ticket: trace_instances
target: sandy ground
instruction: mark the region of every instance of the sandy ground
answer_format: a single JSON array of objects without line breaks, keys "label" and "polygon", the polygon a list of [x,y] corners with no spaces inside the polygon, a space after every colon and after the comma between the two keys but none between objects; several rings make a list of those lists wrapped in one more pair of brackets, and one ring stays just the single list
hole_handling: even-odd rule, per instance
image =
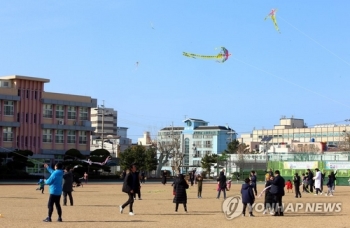
[{"label": "sandy ground", "polygon": [[[337,185],[334,197],[318,196],[311,194],[303,194],[301,199],[296,199],[293,193],[286,193],[284,203],[304,203],[308,202],[335,203],[342,203],[341,212],[333,213],[307,213],[303,210],[296,212],[286,212],[284,217],[276,217],[255,212],[255,217],[238,217],[228,221],[222,211],[223,198],[216,200],[216,193],[215,184],[204,183],[203,196],[202,200],[197,198],[197,186],[195,185],[188,190],[188,214],[184,213],[181,204],[178,213],[174,213],[172,186],[153,183],[147,183],[142,186],[142,200],[136,200],[134,204],[134,216],[128,216],[128,207],[121,215],[118,207],[127,200],[127,195],[121,192],[121,184],[90,184],[75,189],[73,193],[74,201],[74,206],[63,206],[63,222],[58,224],[56,210],[54,210],[53,223],[46,223],[42,221],[47,215],[48,188],[46,186],[44,195],[35,190],[37,185],[0,185],[0,227],[22,227],[26,228],[33,227],[82,227],[86,228],[91,227],[197,227],[282,227],[305,227],[309,228],[316,227],[350,227],[350,192],[350,187]],[[240,192],[240,184],[234,184],[228,193],[228,197],[236,195]],[[257,198],[256,203],[262,203],[264,198]],[[258,191],[263,189],[263,185],[258,185]]]}]

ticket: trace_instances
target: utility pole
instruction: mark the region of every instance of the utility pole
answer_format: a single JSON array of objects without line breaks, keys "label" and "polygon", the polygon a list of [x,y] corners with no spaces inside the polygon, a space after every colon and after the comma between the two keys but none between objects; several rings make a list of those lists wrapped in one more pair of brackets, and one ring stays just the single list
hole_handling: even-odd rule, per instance
[{"label": "utility pole", "polygon": [[102,149],[104,149],[104,109],[105,109],[104,105],[104,101],[103,99],[102,112],[102,132],[101,136],[102,142]]}]

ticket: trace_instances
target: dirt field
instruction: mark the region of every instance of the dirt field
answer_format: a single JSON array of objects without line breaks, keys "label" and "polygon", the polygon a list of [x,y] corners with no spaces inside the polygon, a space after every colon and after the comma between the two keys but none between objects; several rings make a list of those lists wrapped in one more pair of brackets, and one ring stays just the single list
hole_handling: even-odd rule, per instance
[{"label": "dirt field", "polygon": [[[136,200],[134,204],[134,216],[128,216],[128,207],[124,209],[124,213],[120,215],[118,206],[126,201],[127,195],[121,192],[121,184],[89,184],[78,188],[73,192],[74,206],[63,206],[63,223],[56,222],[57,218],[56,210],[54,210],[53,223],[45,223],[41,221],[47,216],[48,186],[43,194],[35,190],[37,185],[0,185],[0,215],[0,227],[10,228],[15,227],[35,228],[42,227],[118,227],[227,227],[284,227],[305,227],[309,228],[316,227],[350,227],[350,221],[349,217],[350,211],[350,187],[345,187],[336,186],[335,197],[317,196],[310,194],[303,194],[301,199],[296,199],[292,193],[287,193],[283,200],[287,203],[304,203],[308,202],[335,203],[342,203],[342,211],[337,213],[306,213],[302,210],[298,212],[286,212],[284,217],[276,217],[255,212],[255,217],[239,217],[232,220],[227,220],[222,211],[223,198],[215,200],[217,192],[214,184],[204,183],[203,196],[202,200],[197,198],[197,186],[190,187],[188,191],[188,214],[184,213],[182,205],[180,205],[178,213],[174,213],[174,205],[172,201],[172,188],[169,184],[165,186],[154,183],[147,183],[142,186],[142,200]],[[233,196],[239,193],[241,185],[233,184],[228,196]],[[264,198],[257,198],[256,203],[262,203]],[[263,185],[258,185],[258,191],[263,189]]]}]

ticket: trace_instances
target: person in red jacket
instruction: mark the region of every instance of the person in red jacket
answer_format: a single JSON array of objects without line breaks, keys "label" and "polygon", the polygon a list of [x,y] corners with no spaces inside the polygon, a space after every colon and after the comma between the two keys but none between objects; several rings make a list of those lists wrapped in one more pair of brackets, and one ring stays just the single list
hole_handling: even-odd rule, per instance
[{"label": "person in red jacket", "polygon": [[291,181],[289,180],[288,180],[285,185],[286,185],[287,190],[288,194],[290,189],[291,190],[293,194],[293,185]]}]

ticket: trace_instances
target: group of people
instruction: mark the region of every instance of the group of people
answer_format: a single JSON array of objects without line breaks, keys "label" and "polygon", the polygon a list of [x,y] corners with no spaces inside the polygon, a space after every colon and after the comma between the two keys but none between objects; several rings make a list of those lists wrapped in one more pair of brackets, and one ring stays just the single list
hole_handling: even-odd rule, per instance
[{"label": "group of people", "polygon": [[[310,170],[312,169],[307,169],[307,172],[302,174],[302,178],[303,192],[312,193],[313,193],[315,189],[315,195],[321,194],[321,196],[324,191],[323,190],[323,184],[325,179],[326,181],[326,174],[324,171],[323,173],[317,168],[315,169],[316,173],[314,176],[314,173]],[[324,195],[329,196],[327,195],[333,196],[333,192],[335,191],[336,180],[336,176],[337,172],[335,169],[335,173],[333,170],[328,176],[328,179],[326,184],[328,188],[328,192]]]}]

